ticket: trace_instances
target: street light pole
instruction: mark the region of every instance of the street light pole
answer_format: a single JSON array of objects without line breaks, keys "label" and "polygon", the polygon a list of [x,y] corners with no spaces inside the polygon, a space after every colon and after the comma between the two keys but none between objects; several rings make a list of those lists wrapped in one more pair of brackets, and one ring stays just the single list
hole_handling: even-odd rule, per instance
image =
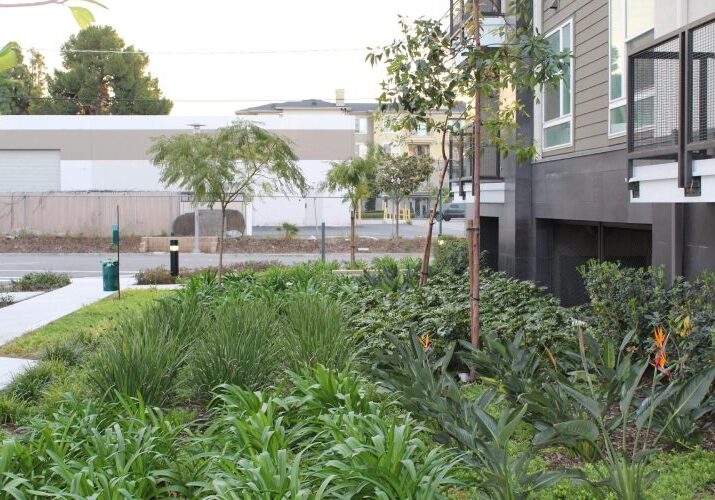
[{"label": "street light pole", "polygon": [[[193,253],[200,253],[200,241],[199,218],[199,208],[198,203],[194,200],[195,204],[194,205],[194,246]],[[201,127],[205,126],[204,124],[196,123],[192,123],[188,125],[193,128],[193,133],[195,134],[199,133]]]}]

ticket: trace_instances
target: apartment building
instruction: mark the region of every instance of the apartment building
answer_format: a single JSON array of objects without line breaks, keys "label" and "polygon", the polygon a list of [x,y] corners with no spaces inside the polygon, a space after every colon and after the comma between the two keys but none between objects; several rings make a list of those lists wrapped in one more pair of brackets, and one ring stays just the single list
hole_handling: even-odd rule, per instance
[{"label": "apartment building", "polygon": [[[714,141],[715,134],[715,3],[701,0],[533,0],[534,27],[544,33],[555,49],[572,51],[571,69],[558,87],[537,90],[530,110],[518,120],[522,134],[531,134],[538,149],[537,159],[528,164],[517,164],[513,158],[499,160],[489,155],[482,162],[483,247],[497,255],[498,268],[521,278],[534,279],[558,295],[564,304],[577,304],[586,299],[578,268],[591,259],[619,261],[628,266],[663,266],[669,276],[683,275],[691,279],[704,269],[715,269]],[[465,138],[453,138],[451,186],[469,202],[472,160],[463,154]],[[462,35],[464,20],[471,15],[463,0],[450,1],[450,29],[456,41]],[[485,15],[490,24],[498,23],[507,5],[483,0]]]},{"label": "apartment building", "polygon": [[[389,122],[389,114],[380,114],[377,102],[346,102],[344,89],[336,89],[335,102],[317,99],[311,99],[271,103],[242,110],[238,113],[249,116],[256,115],[281,116],[285,115],[316,114],[316,116],[345,115],[354,119],[354,149],[352,157],[364,157],[368,152],[368,148],[373,145],[390,154],[407,154],[417,156],[427,155],[433,158],[435,166],[432,176],[411,196],[400,204],[402,209],[409,208],[413,216],[426,218],[433,207],[436,186],[444,164],[441,153],[441,134],[424,129],[395,131]],[[392,200],[376,197],[367,200],[364,208],[369,211],[380,210],[386,207],[393,212]]]}]

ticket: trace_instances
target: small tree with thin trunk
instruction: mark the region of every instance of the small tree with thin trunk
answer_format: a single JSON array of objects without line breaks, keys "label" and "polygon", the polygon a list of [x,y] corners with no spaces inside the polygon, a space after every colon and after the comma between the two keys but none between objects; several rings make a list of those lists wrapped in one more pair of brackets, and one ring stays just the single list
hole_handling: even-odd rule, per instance
[{"label": "small tree with thin trunk", "polygon": [[286,194],[307,192],[307,184],[303,174],[296,162],[298,158],[286,140],[252,123],[240,120],[225,128],[219,128],[215,134],[201,133],[158,137],[150,150],[154,164],[161,168],[161,181],[166,186],[176,187],[192,193],[193,203],[219,204],[221,212],[221,226],[219,232],[219,263],[217,276],[220,283],[222,274],[226,210],[230,204],[238,200],[249,203],[257,194],[268,195],[278,192]]},{"label": "small tree with thin trunk", "polygon": [[[464,25],[465,38],[448,32],[439,20],[420,19],[409,24],[403,17],[399,20],[402,37],[391,44],[371,51],[366,58],[372,65],[385,64],[388,76],[382,84],[381,109],[392,111],[394,129],[415,129],[420,125],[442,133],[442,156],[444,164],[439,183],[441,188],[449,165],[449,157],[446,150],[446,139],[451,134],[472,129],[474,140],[473,154],[474,164],[472,179],[474,201],[472,258],[474,263],[471,280],[471,305],[472,343],[479,344],[479,289],[480,171],[481,150],[484,145],[495,147],[502,155],[514,154],[518,162],[529,161],[537,153],[531,137],[520,137],[517,117],[525,115],[535,90],[557,83],[568,74],[570,53],[555,51],[544,36],[532,27],[532,1],[514,0],[501,28],[491,34],[501,37],[500,44],[482,45],[481,38],[484,29],[481,12],[482,4],[493,3],[495,7],[502,3],[497,0],[468,0],[463,16],[468,18]],[[433,226],[437,210],[436,201],[429,220],[420,284],[426,284]],[[444,113],[441,120],[436,118],[435,110]]]},{"label": "small tree with thin trunk", "polygon": [[358,157],[332,163],[331,169],[327,172],[326,179],[321,187],[331,192],[344,192],[344,200],[350,204],[350,218],[351,222],[350,235],[350,265],[355,266],[356,241],[355,228],[355,219],[360,203],[369,196],[376,169],[376,162],[373,147],[366,158]]},{"label": "small tree with thin trunk", "polygon": [[434,160],[427,156],[412,156],[405,153],[401,155],[380,155],[378,162],[378,168],[375,183],[375,191],[386,194],[395,204],[395,237],[399,240],[399,206],[402,200],[413,193],[430,177],[434,167]]}]

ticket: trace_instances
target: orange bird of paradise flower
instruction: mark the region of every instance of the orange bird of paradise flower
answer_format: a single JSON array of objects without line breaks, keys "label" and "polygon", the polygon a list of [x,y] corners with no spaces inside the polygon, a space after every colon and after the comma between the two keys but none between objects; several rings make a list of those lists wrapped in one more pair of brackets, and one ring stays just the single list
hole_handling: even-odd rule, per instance
[{"label": "orange bird of paradise flower", "polygon": [[667,357],[666,345],[668,340],[668,336],[661,324],[655,327],[653,334],[653,338],[656,349],[654,359],[651,364],[667,376],[671,373],[665,368],[668,362]]},{"label": "orange bird of paradise flower", "polygon": [[418,341],[425,351],[428,351],[431,347],[431,343],[430,336],[431,335],[427,334],[426,335],[422,337],[418,337]]}]

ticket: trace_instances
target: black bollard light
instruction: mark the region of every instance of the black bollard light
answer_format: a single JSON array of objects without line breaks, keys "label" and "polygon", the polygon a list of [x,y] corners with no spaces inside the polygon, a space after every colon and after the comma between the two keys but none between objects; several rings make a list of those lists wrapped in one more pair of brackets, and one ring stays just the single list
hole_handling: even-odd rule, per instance
[{"label": "black bollard light", "polygon": [[170,272],[171,276],[177,277],[179,274],[179,244],[177,239],[172,239],[174,240],[170,240]]}]

